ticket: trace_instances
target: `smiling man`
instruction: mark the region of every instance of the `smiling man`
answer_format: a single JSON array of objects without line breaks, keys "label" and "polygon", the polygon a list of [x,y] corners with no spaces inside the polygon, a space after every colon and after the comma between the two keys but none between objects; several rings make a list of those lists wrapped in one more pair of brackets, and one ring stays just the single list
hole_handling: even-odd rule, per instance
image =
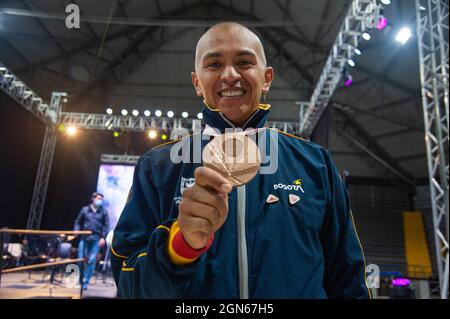
[{"label": "smiling man", "polygon": [[[120,296],[128,298],[369,298],[369,292],[365,284],[365,263],[353,221],[347,192],[328,151],[319,146],[294,136],[264,127],[270,108],[269,104],[260,104],[261,97],[266,95],[274,78],[273,68],[267,67],[263,47],[258,37],[247,28],[239,24],[230,22],[215,25],[201,37],[196,48],[195,71],[191,75],[196,94],[203,99],[203,114],[204,128],[200,152],[214,135],[210,131],[223,133],[228,129],[250,129],[269,138],[268,144],[275,143],[279,162],[277,169],[268,175],[262,171],[245,184],[235,187],[219,172],[191,161],[175,162],[171,160],[172,147],[188,146],[191,156],[196,150],[191,136],[155,147],[141,157],[135,171],[133,184],[127,203],[115,229],[111,247],[113,272]],[[277,139],[269,140],[273,133]]]},{"label": "smiling man", "polygon": [[266,96],[274,76],[273,68],[266,66],[266,60],[263,48],[260,40],[254,33],[238,24],[224,23],[215,26],[208,30],[199,40],[196,51],[195,70],[192,74],[192,80],[198,96],[202,96],[208,105],[212,105],[219,109],[223,115],[237,126],[241,126],[257,108],[262,94]]}]

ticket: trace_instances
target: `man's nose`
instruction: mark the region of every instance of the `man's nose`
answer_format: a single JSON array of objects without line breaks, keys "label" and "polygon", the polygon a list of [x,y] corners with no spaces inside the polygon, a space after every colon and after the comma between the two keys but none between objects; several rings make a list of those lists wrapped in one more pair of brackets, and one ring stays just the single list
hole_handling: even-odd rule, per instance
[{"label": "man's nose", "polygon": [[241,76],[233,66],[228,66],[226,67],[225,67],[221,75],[221,79],[222,81],[227,83],[228,84],[234,84],[241,79]]}]

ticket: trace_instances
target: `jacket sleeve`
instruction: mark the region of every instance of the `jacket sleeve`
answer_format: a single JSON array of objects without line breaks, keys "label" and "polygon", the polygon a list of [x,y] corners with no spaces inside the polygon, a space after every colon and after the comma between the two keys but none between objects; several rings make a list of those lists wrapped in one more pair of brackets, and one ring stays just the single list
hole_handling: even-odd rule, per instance
[{"label": "jacket sleeve", "polygon": [[135,169],[132,187],[125,207],[114,230],[111,248],[111,259],[113,275],[118,289],[118,296],[124,298],[180,298],[184,296],[192,277],[196,273],[199,263],[203,262],[203,258],[198,258],[194,261],[182,265],[174,263],[168,253],[168,242],[174,220],[163,216],[170,216],[169,212],[161,211],[160,199],[153,178],[150,155],[144,155],[139,161]]},{"label": "jacket sleeve", "polygon": [[323,248],[325,263],[325,267],[324,286],[327,292],[328,298],[371,298],[370,292],[366,285],[365,263],[363,251],[356,230],[353,218],[351,211],[350,202],[346,188],[328,151],[324,158],[328,167],[329,195],[325,219],[320,236]]},{"label": "jacket sleeve", "polygon": [[84,222],[84,208],[82,208],[76,219],[74,223],[74,228],[72,228],[76,231],[82,230]]}]

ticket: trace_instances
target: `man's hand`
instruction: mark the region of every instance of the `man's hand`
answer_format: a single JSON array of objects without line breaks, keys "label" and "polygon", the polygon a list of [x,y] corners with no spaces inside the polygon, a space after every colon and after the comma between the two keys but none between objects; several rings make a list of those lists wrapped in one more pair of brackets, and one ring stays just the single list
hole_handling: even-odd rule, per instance
[{"label": "man's hand", "polygon": [[179,205],[179,210],[178,223],[183,236],[189,245],[195,249],[200,249],[206,246],[212,234],[218,230],[225,222],[228,212],[228,194],[233,188],[224,176],[209,168],[205,167],[200,167],[195,170],[195,185],[184,190],[182,199]]}]

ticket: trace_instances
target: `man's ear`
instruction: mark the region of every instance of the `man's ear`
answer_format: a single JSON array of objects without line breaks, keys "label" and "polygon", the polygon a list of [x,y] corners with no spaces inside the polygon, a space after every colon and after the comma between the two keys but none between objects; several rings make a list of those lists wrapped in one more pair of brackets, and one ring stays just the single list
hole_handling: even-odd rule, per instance
[{"label": "man's ear", "polygon": [[196,73],[197,72],[191,72],[191,77],[193,85],[195,89],[196,93],[198,96],[202,96],[203,95],[201,89],[199,85],[198,77]]},{"label": "man's ear", "polygon": [[263,91],[264,91],[266,95],[274,78],[274,71],[272,67],[267,67],[264,72],[264,78],[265,80],[263,86]]}]

